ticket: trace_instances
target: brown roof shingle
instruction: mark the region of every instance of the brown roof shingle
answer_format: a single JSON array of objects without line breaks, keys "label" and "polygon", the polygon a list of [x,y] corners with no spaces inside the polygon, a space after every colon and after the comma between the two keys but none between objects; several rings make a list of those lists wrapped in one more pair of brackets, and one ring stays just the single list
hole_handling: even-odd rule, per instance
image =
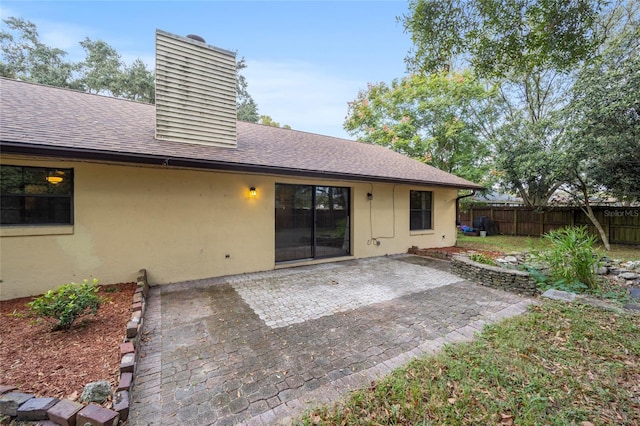
[{"label": "brown roof shingle", "polygon": [[160,164],[165,163],[183,166],[359,180],[381,181],[448,186],[463,188],[481,188],[478,185],[409,158],[383,147],[332,137],[238,121],[237,126],[237,149],[158,140],[154,138],[155,107],[151,105],[35,84],[0,78],[0,141],[3,152],[23,152],[70,156],[81,158],[107,158],[114,160]]}]

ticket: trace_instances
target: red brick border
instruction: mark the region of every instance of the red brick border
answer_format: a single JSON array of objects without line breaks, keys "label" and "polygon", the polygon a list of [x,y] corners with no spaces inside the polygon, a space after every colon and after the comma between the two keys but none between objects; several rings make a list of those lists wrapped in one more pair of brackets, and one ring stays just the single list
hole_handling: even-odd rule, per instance
[{"label": "red brick border", "polygon": [[[54,401],[50,398],[37,398],[32,394],[26,394],[18,392],[16,387],[8,385],[0,385],[0,417],[5,416],[14,417],[24,415],[30,416],[29,420],[48,420],[55,424],[68,425],[76,424],[78,419],[82,424],[89,423],[93,425],[115,426],[127,420],[129,414],[130,396],[134,384],[135,368],[140,355],[139,347],[144,315],[149,289],[146,270],[141,268],[137,276],[137,287],[132,299],[130,319],[127,324],[123,341],[119,346],[120,362],[120,371],[119,384],[112,397],[113,409],[107,409],[95,404],[86,405],[69,400]],[[29,405],[28,409],[20,410]]]}]

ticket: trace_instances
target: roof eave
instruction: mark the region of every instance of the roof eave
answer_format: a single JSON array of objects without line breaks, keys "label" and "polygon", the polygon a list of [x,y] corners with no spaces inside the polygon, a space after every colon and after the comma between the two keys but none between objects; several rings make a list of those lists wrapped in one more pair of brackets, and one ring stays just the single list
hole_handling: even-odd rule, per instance
[{"label": "roof eave", "polygon": [[47,156],[46,157],[123,163],[188,168],[268,174],[273,175],[280,175],[358,181],[442,187],[461,189],[485,189],[479,185],[462,185],[451,183],[446,183],[356,174],[285,168],[280,167],[187,158],[161,156],[148,154],[137,154],[113,151],[74,148],[0,141],[1,151],[6,154]]}]

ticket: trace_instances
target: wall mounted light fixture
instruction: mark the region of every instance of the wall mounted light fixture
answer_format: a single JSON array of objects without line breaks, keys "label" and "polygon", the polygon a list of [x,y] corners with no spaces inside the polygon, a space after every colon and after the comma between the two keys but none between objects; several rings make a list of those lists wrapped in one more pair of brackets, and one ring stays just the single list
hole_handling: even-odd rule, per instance
[{"label": "wall mounted light fixture", "polygon": [[369,192],[368,194],[367,192],[367,198],[368,200],[372,200],[373,198],[373,194]]},{"label": "wall mounted light fixture", "polygon": [[56,170],[57,171],[52,171],[47,173],[45,180],[49,183],[53,185],[57,185],[63,181],[64,172]]},{"label": "wall mounted light fixture", "polygon": [[250,186],[250,197],[252,198],[256,198],[257,193],[256,188],[252,186],[251,188]]}]

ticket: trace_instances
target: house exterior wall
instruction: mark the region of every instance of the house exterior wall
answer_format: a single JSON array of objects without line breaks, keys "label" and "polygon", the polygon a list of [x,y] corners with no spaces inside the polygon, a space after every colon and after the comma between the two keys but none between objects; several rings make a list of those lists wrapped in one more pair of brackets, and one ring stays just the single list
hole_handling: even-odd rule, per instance
[{"label": "house exterior wall", "polygon": [[[0,294],[2,300],[40,294],[61,284],[96,277],[103,284],[134,281],[140,268],[147,269],[150,283],[158,284],[268,270],[293,264],[275,265],[275,183],[286,183],[343,186],[351,188],[352,217],[351,226],[352,257],[358,258],[403,253],[410,247],[443,247],[455,244],[455,189],[233,173],[42,159],[3,155],[2,163],[11,165],[68,168],[74,168],[74,224],[69,226],[4,226],[0,228]],[[413,189],[434,191],[433,231],[409,231],[409,191]],[[257,188],[257,196],[251,199],[249,192],[251,185]],[[367,193],[373,193],[373,200],[367,199]]]}]

